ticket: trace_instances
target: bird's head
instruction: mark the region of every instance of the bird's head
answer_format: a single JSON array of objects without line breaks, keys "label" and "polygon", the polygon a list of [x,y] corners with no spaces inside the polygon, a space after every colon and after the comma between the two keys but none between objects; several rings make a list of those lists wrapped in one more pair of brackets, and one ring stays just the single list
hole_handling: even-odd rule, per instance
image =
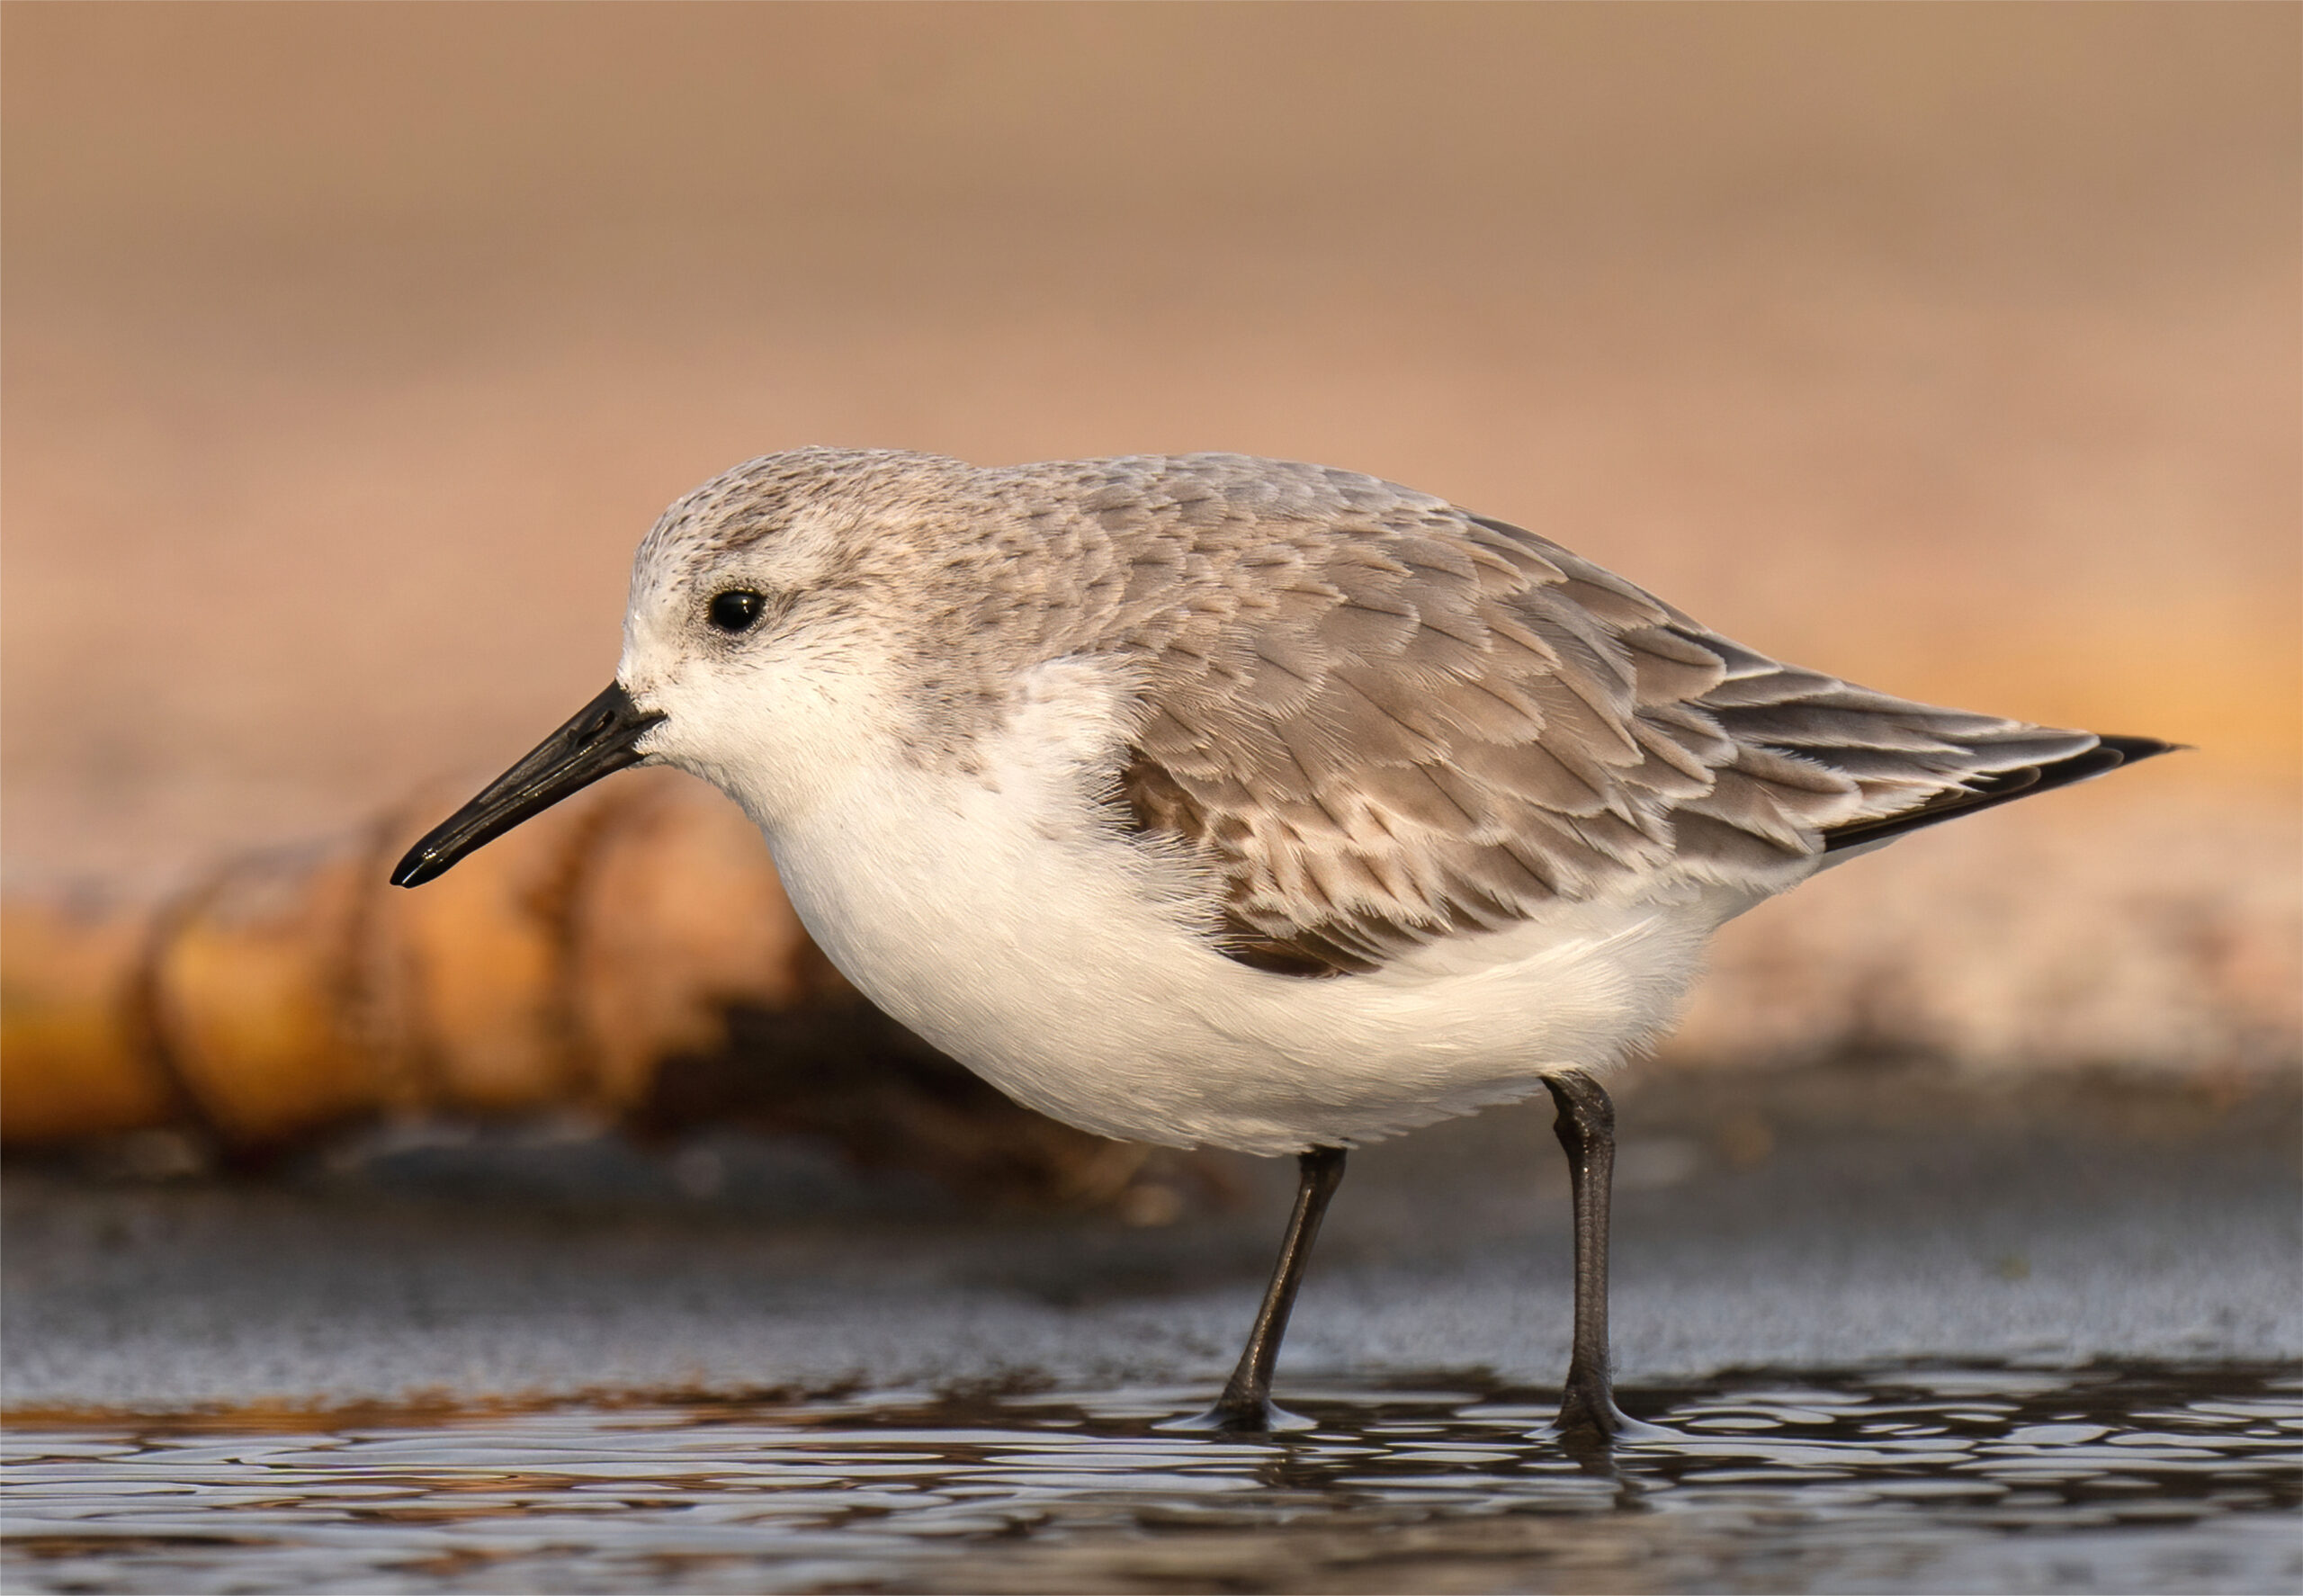
[{"label": "bird's head", "polygon": [[643,541],[635,558],[620,663],[609,687],[415,846],[392,873],[395,884],[418,886],[514,826],[614,772],[639,763],[674,765],[714,783],[769,827],[827,799],[865,758],[948,729],[985,677],[969,640],[977,633],[984,565],[999,558],[981,535],[988,507],[970,503],[971,467],[935,457],[889,452],[809,449],[753,460],[704,484],[672,505]]}]

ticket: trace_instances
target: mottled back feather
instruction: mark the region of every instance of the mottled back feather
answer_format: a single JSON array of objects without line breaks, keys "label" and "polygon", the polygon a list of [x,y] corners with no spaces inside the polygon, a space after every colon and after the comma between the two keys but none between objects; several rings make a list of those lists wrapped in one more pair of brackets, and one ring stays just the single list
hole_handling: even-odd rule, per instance
[{"label": "mottled back feather", "polygon": [[1104,526],[1137,550],[1110,641],[1143,668],[1142,719],[1116,794],[1135,828],[1191,848],[1222,881],[1219,941],[1233,958],[1275,973],[1319,976],[1367,972],[1436,937],[1511,925],[1553,903],[1633,890],[1661,874],[1765,892],[1789,884],[1840,835],[1868,840],[1899,819],[1965,807],[2098,749],[2094,736],[1915,704],[1777,662],[1727,641],[1621,578],[1537,535],[1369,478],[1223,456],[1098,462],[1117,476],[1087,501]]}]

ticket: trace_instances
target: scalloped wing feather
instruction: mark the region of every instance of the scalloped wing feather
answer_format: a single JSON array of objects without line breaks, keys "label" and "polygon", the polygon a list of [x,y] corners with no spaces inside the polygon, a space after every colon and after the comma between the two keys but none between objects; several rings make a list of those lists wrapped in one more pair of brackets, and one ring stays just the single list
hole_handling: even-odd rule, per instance
[{"label": "scalloped wing feather", "polygon": [[1159,473],[1087,500],[1139,552],[1115,618],[1143,677],[1143,713],[1117,795],[1143,831],[1177,839],[1202,856],[1221,883],[1219,940],[1234,958],[1290,974],[1367,972],[1437,937],[1526,920],[1552,902],[1637,890],[1666,874],[1766,893],[1805,877],[1837,828],[1863,829],[2094,749],[2095,737],[1908,702],[1775,661],[1727,641],[1613,574],[1536,535],[1371,479],[1298,468],[1221,456],[1104,463]]}]

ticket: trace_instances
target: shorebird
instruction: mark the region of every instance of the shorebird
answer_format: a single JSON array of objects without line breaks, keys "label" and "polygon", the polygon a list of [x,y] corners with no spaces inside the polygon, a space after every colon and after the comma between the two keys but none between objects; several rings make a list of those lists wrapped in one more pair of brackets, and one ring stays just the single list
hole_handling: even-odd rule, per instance
[{"label": "shorebird", "polygon": [[1237,1368],[1204,1425],[1256,1432],[1289,1421],[1269,1401],[1273,1367],[1311,1248],[1351,1147],[1547,1089],[1572,1175],[1574,1324],[1558,1432],[1606,1439],[1625,1429],[1609,1379],[1606,1288],[1613,1108],[1600,1078],[1665,1030],[1718,925],[1825,867],[1924,826],[2091,776],[2174,746],[1928,706],[1779,662],[1736,643],[1549,539],[1365,474],[1229,454],[1129,457],[986,469],[921,453],[816,448],[753,459],[678,499],[639,546],[613,685],[410,850],[391,879],[415,887],[529,816],[625,766],[668,763],[718,785],[758,824],[802,922],[845,975],[887,1012],[1030,1107],[1102,1136],[1298,1158],[1301,1184],[1278,1260]]}]

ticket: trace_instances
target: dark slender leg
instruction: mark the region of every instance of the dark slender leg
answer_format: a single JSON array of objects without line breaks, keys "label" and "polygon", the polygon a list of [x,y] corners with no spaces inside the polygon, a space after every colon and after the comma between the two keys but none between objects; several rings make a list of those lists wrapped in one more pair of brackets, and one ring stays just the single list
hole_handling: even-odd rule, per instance
[{"label": "dark slender leg", "polygon": [[1609,1213],[1614,1150],[1614,1113],[1610,1099],[1597,1081],[1578,1072],[1545,1080],[1558,1109],[1555,1130],[1570,1162],[1574,1233],[1574,1317],[1571,1359],[1557,1424],[1562,1436],[1607,1439],[1621,1431],[1629,1422],[1614,1403],[1611,1386],[1608,1317]]},{"label": "dark slender leg", "polygon": [[1287,1417],[1271,1405],[1269,1395],[1273,1370],[1305,1266],[1325,1210],[1344,1172],[1346,1149],[1321,1146],[1299,1155],[1300,1188],[1276,1268],[1238,1365],[1212,1411],[1174,1427],[1245,1432],[1268,1432]]}]

